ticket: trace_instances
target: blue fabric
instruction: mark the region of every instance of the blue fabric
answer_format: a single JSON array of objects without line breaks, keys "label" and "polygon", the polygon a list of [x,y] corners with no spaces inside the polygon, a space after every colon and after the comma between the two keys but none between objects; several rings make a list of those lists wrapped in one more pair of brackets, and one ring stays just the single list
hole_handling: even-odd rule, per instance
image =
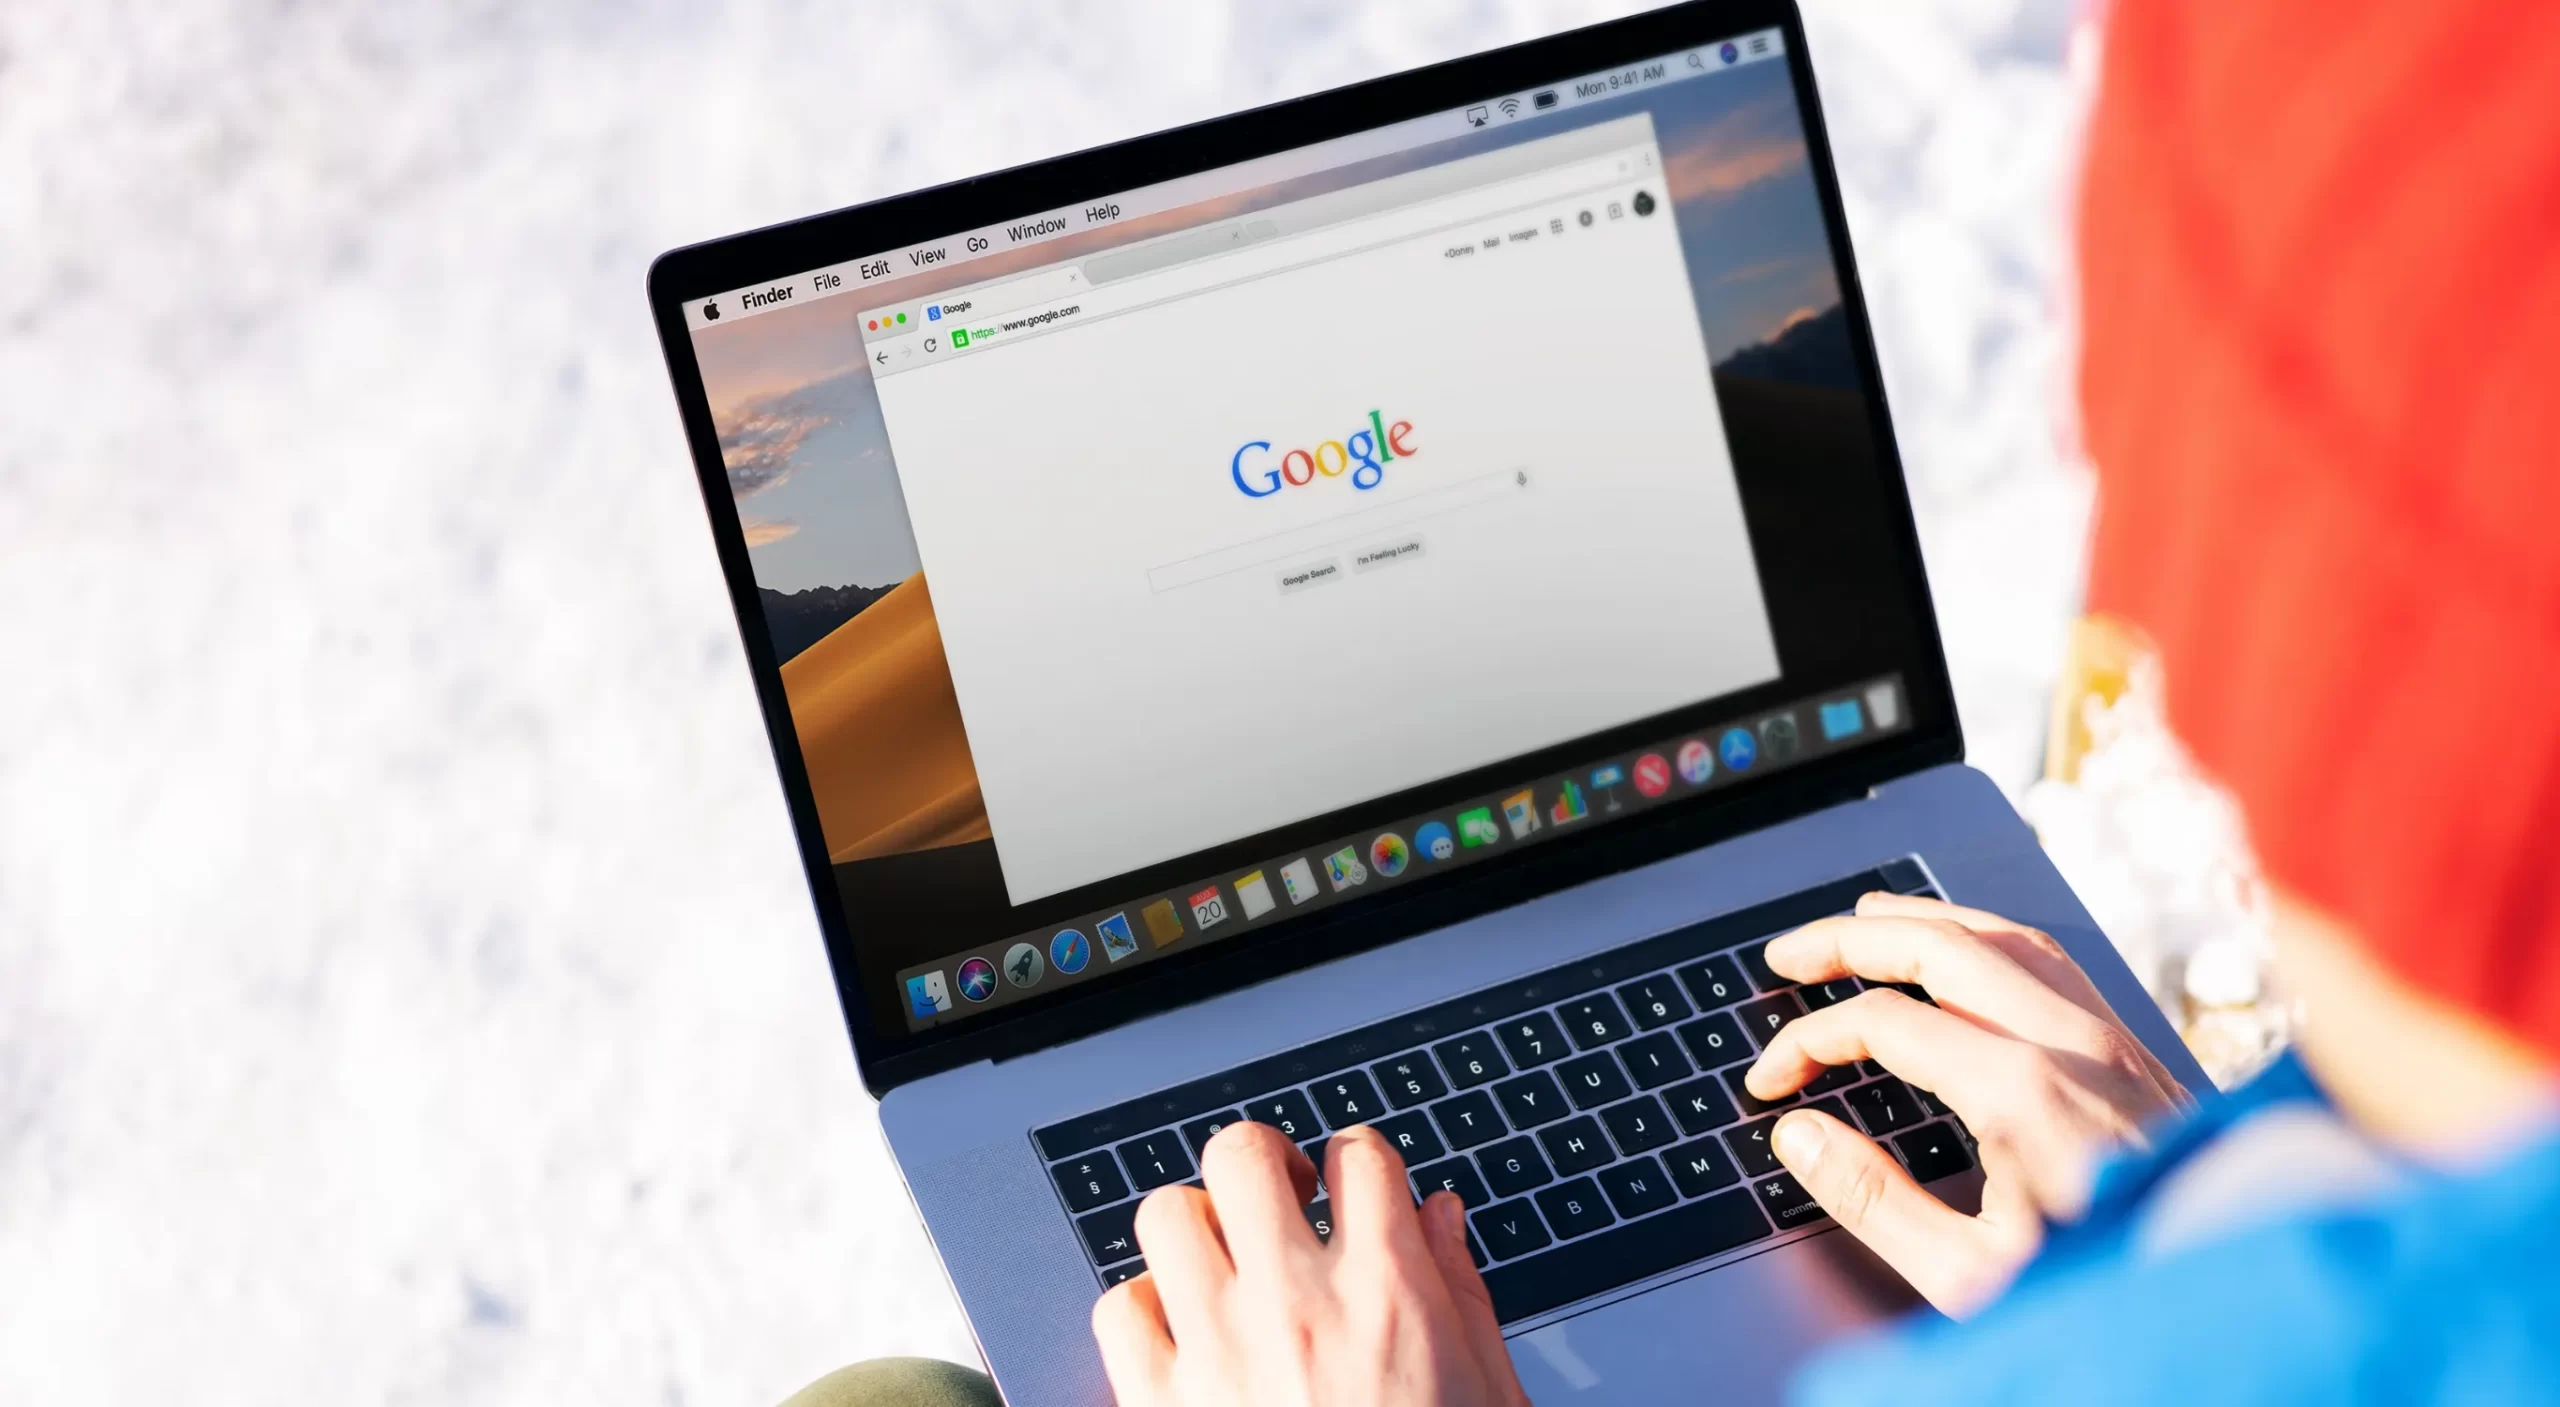
[{"label": "blue fabric", "polygon": [[2106,1167],[2083,1220],[2054,1230],[2044,1250],[1998,1303],[1962,1325],[1931,1316],[1845,1347],[1809,1365],[1792,1394],[1799,1406],[2061,1403],[2082,1404],[2505,1404],[2560,1401],[2560,1136],[2535,1143],[2487,1171],[2454,1176],[2413,1170],[2411,1191],[2363,1210],[2327,1209],[2242,1229],[2229,1237],[2139,1264],[2128,1250],[2144,1204],[2166,1175],[2238,1123],[2284,1103],[2328,1101],[2305,1070],[2288,1056],[2249,1086],[2171,1130],[2152,1153]]}]

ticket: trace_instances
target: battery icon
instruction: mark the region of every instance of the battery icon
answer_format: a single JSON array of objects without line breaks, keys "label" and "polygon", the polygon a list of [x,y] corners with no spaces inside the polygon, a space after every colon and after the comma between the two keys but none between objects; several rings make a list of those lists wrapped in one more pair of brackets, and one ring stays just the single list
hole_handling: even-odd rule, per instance
[{"label": "battery icon", "polygon": [[1543,90],[1533,96],[1533,108],[1537,110],[1545,110],[1555,107],[1558,102],[1558,96],[1555,90]]}]

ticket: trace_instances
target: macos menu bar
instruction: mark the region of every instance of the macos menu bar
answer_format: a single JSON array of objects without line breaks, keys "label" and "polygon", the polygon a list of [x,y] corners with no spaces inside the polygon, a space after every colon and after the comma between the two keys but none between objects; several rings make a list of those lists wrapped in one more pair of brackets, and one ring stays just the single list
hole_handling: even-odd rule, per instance
[{"label": "macos menu bar", "polygon": [[900,248],[871,253],[802,274],[696,299],[685,308],[688,326],[696,330],[902,279],[932,275],[1024,246],[1058,240],[1220,197],[1497,127],[1544,121],[1583,106],[1671,83],[1710,76],[1726,69],[1784,58],[1784,34],[1768,29],[1527,90],[1490,96],[1485,100],[1376,129]]}]

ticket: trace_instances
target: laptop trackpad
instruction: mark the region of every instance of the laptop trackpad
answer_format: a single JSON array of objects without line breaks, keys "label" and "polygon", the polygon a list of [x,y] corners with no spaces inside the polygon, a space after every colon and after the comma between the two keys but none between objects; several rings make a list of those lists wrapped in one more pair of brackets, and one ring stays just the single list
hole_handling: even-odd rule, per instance
[{"label": "laptop trackpad", "polygon": [[1628,1402],[1707,1401],[1724,1404],[1780,1403],[1794,1368],[1823,1344],[1922,1306],[1917,1294],[1853,1238],[1834,1230],[1716,1270],[1674,1282],[1512,1337],[1512,1356],[1532,1401]]}]

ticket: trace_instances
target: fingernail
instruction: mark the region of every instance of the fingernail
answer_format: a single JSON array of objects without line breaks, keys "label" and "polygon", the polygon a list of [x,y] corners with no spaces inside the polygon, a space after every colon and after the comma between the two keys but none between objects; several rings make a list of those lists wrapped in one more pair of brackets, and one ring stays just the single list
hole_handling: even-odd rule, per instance
[{"label": "fingernail", "polygon": [[1435,1217],[1444,1236],[1454,1239],[1463,1237],[1463,1202],[1454,1196],[1443,1198],[1435,1198]]},{"label": "fingernail", "polygon": [[1800,1111],[1783,1116],[1771,1133],[1772,1149],[1782,1161],[1800,1172],[1809,1169],[1819,1160],[1826,1138],[1819,1122]]}]

